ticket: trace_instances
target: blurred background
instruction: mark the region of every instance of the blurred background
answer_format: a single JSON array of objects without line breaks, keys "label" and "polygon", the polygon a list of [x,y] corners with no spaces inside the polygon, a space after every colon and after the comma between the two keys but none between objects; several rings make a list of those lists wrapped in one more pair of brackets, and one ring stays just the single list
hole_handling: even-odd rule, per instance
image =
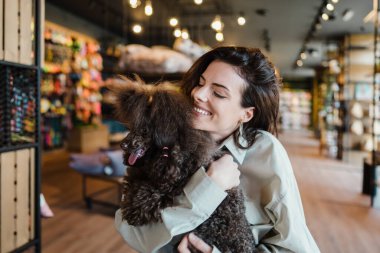
[{"label": "blurred background", "polygon": [[113,216],[120,199],[120,182],[125,170],[119,145],[127,131],[125,126],[116,121],[111,104],[113,100],[104,84],[107,79],[120,75],[131,76],[137,74],[148,83],[164,81],[179,81],[194,62],[203,54],[214,47],[228,45],[260,48],[271,60],[283,82],[280,99],[279,138],[289,154],[299,186],[309,228],[322,252],[379,252],[380,221],[379,172],[380,103],[379,5],[378,0],[266,0],[111,0],[0,0],[0,135],[1,237],[0,252],[134,252],[117,233],[113,225]]}]

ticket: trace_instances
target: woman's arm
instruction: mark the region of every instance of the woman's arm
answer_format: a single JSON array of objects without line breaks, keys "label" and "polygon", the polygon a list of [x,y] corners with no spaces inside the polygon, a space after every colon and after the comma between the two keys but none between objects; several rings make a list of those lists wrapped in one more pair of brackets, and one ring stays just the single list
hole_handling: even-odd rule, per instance
[{"label": "woman's arm", "polygon": [[209,217],[226,196],[226,192],[205,173],[204,169],[199,169],[192,177],[184,189],[183,193],[176,198],[176,202],[174,207],[167,208],[162,211],[162,216],[163,222],[136,227],[129,224],[121,219],[121,211],[117,210],[115,217],[115,225],[117,229],[130,246],[140,252],[155,252],[170,242],[174,236],[185,233],[194,229]]},{"label": "woman's arm", "polygon": [[266,207],[265,211],[270,219],[273,226],[261,239],[258,245],[257,245],[259,252],[299,252],[318,253],[320,252],[307,226],[304,216],[302,206],[298,198],[290,194],[292,190],[286,195],[275,205]]},{"label": "woman's arm", "polygon": [[[288,155],[280,142],[268,133],[264,133],[258,139],[246,160],[248,169],[253,175],[244,181],[251,199],[248,205],[250,210],[249,215],[252,215],[251,220],[253,224],[252,229],[254,235],[258,242],[257,245],[259,252],[300,252],[315,253],[320,252],[306,224],[302,203],[298,187]],[[260,185],[255,189],[255,185]],[[248,180],[251,184],[247,184]]]}]

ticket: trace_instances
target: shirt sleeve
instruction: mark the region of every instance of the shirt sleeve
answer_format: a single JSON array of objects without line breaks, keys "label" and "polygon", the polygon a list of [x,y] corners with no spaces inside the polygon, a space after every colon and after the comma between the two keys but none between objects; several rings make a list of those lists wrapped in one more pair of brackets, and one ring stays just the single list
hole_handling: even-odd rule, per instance
[{"label": "shirt sleeve", "polygon": [[273,137],[266,135],[259,139],[256,147],[253,153],[247,158],[251,165],[254,164],[255,168],[255,173],[251,181],[248,187],[251,191],[250,196],[260,195],[260,200],[252,204],[257,212],[250,212],[254,220],[258,216],[263,217],[258,221],[254,222],[252,226],[252,231],[259,244],[256,245],[258,252],[297,252],[318,253],[320,252],[307,226],[302,205],[300,194],[290,161],[285,150],[281,144]]},{"label": "shirt sleeve", "polygon": [[285,195],[282,200],[275,205],[270,207],[266,207],[265,211],[270,219],[273,226],[269,232],[263,236],[258,245],[257,245],[259,252],[297,252],[319,253],[319,249],[310,233],[305,221],[301,205],[300,209],[299,206],[296,199],[289,195]]},{"label": "shirt sleeve", "polygon": [[183,193],[175,199],[175,206],[164,209],[161,214],[164,222],[151,224],[140,226],[132,226],[122,219],[120,208],[115,215],[115,226],[124,239],[131,247],[140,252],[158,252],[164,246],[170,242],[174,236],[188,232],[194,229],[208,218],[225,198],[227,193],[216,184],[208,177],[203,167],[194,174],[184,189]]}]

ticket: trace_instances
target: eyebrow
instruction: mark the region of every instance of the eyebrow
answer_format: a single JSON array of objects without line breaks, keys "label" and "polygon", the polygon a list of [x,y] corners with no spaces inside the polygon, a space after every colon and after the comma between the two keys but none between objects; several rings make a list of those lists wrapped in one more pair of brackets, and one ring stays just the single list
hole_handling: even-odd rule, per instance
[{"label": "eyebrow", "polygon": [[[212,83],[212,85],[214,85],[218,87],[222,88],[228,91],[229,92],[231,91],[225,86],[221,84],[217,83]],[[204,82],[205,80],[205,79],[202,74],[200,77]]]}]

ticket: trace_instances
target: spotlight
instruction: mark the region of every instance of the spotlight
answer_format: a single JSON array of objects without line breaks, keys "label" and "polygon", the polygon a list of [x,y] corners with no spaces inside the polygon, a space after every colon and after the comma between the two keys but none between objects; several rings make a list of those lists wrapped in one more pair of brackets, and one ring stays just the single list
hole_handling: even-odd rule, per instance
[{"label": "spotlight", "polygon": [[182,38],[186,40],[187,39],[189,39],[189,34],[187,29],[183,29],[181,33]]},{"label": "spotlight", "polygon": [[135,24],[132,28],[133,32],[137,34],[141,33],[142,31],[142,26],[138,24]]},{"label": "spotlight", "polygon": [[174,17],[170,18],[169,22],[170,26],[174,27],[178,25],[178,19]]},{"label": "spotlight", "polygon": [[318,21],[315,25],[315,30],[320,30],[322,27],[321,23]]},{"label": "spotlight", "polygon": [[223,29],[224,25],[222,21],[221,22],[221,18],[220,15],[216,15],[211,25],[212,29],[216,30],[217,31],[221,31]]},{"label": "spotlight", "polygon": [[243,26],[246,22],[246,20],[243,16],[239,16],[241,17],[238,17],[237,21],[240,26]]},{"label": "spotlight", "polygon": [[131,8],[137,8],[141,3],[141,1],[139,0],[131,0],[129,1]]},{"label": "spotlight", "polygon": [[145,15],[150,16],[153,14],[153,9],[152,4],[150,0],[147,0],[145,4],[145,9],[144,7],[145,13]]},{"label": "spotlight", "polygon": [[347,9],[343,11],[342,16],[342,20],[346,22],[350,20],[354,15],[354,11],[350,9]]},{"label": "spotlight", "polygon": [[245,19],[243,11],[242,13],[241,11],[237,20],[238,24],[241,26],[242,26],[246,23],[246,19]]},{"label": "spotlight", "polygon": [[334,9],[334,5],[333,5],[330,3],[329,3],[326,5],[326,9],[330,11],[333,11]]},{"label": "spotlight", "polygon": [[225,41],[224,40],[224,34],[221,32],[217,32],[215,36],[216,40],[219,42]]},{"label": "spotlight", "polygon": [[176,28],[173,33],[176,38],[177,38],[181,37],[182,33],[180,29],[178,28]]}]

